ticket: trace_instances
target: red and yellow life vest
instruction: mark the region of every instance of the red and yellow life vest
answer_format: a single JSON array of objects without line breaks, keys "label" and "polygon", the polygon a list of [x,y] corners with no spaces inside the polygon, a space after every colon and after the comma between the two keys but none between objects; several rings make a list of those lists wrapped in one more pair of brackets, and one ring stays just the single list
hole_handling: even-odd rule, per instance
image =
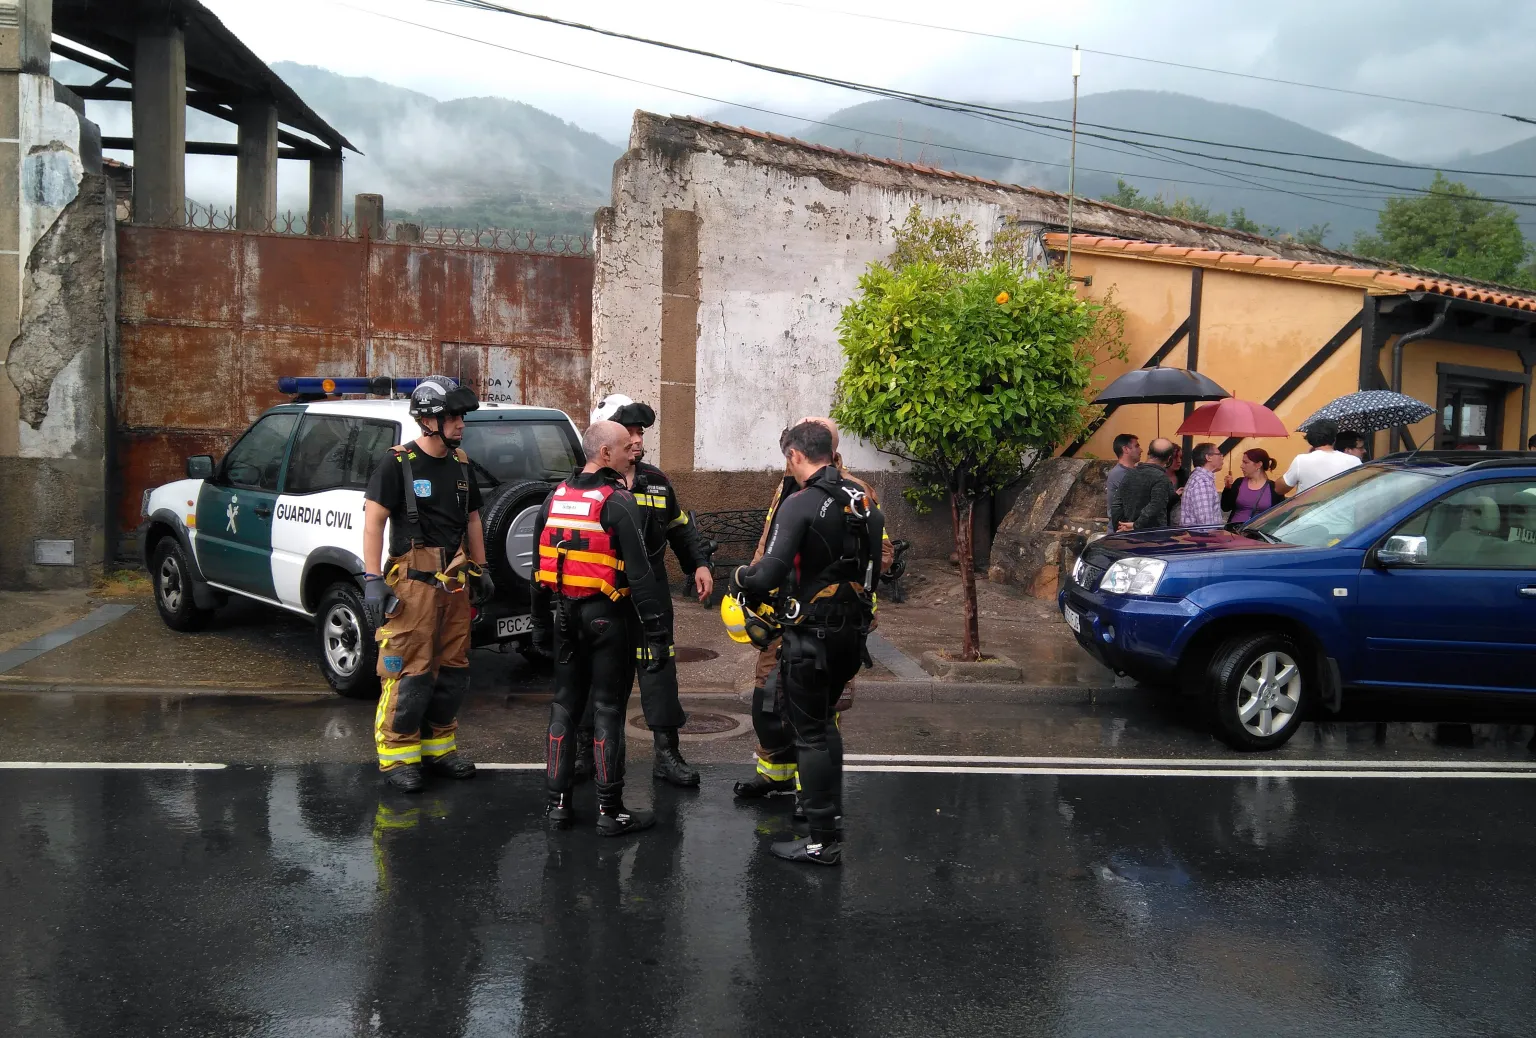
[{"label": "red and yellow life vest", "polygon": [[538,547],[539,559],[536,580],[572,599],[582,599],[600,593],[616,601],[629,593],[629,588],[617,586],[625,564],[615,553],[613,537],[599,522],[602,508],[615,489],[611,484],[582,491],[562,482],[553,493],[548,516]]}]

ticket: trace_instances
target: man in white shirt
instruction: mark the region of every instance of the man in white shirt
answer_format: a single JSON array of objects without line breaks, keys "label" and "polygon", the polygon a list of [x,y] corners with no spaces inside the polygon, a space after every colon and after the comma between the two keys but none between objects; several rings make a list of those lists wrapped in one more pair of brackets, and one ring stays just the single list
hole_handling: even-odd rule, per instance
[{"label": "man in white shirt", "polygon": [[1338,474],[1361,464],[1360,458],[1336,450],[1334,444],[1339,432],[1337,422],[1325,419],[1313,424],[1306,432],[1306,439],[1313,449],[1308,453],[1297,455],[1276,487],[1283,494],[1289,494],[1293,489],[1302,492]]}]

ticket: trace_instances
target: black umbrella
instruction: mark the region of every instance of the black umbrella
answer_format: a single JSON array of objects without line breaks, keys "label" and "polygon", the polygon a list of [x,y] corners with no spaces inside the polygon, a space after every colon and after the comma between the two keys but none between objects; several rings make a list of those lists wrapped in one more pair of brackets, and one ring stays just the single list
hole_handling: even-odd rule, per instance
[{"label": "black umbrella", "polygon": [[1363,433],[1375,432],[1414,424],[1434,414],[1434,409],[1418,399],[1389,390],[1365,390],[1339,397],[1317,411],[1298,426],[1298,430],[1305,431],[1315,422],[1329,418],[1338,423],[1340,429]]},{"label": "black umbrella", "polygon": [[1132,370],[1111,382],[1095,399],[1095,404],[1167,404],[1217,400],[1229,397],[1229,393],[1208,377],[1197,372],[1178,368],[1152,367]]}]

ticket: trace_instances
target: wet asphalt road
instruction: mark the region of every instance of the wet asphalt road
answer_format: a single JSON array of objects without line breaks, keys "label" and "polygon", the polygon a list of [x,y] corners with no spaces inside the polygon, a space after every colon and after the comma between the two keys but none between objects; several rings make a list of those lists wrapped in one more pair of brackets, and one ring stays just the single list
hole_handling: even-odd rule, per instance
[{"label": "wet asphalt road", "polygon": [[[282,745],[330,712],[352,724],[359,705],[324,699],[296,714],[261,698],[1,696],[0,724],[34,754],[7,752],[5,760],[244,761],[208,770],[0,769],[0,883],[7,905],[0,951],[0,1034],[8,1036],[185,1036],[828,1035],[1530,1035],[1535,1014],[1536,772],[1529,724],[1402,722],[1311,725],[1279,757],[1237,758],[1143,702],[995,707],[865,704],[847,715],[850,751],[879,756],[848,776],[846,867],[814,871],[768,859],[764,844],[789,828],[787,802],[738,806],[728,792],[743,765],[708,765],[702,791],[653,790],[635,738],[634,802],[654,801],[662,820],[654,831],[619,841],[542,829],[540,773],[500,770],[411,799],[386,793],[366,763],[269,763],[310,751]],[[501,723],[496,760],[525,761],[539,710],[480,704],[485,728]],[[743,759],[743,739],[696,744],[721,759]],[[1012,754],[1006,762],[922,760],[968,753]],[[590,786],[577,804],[591,818]]]}]

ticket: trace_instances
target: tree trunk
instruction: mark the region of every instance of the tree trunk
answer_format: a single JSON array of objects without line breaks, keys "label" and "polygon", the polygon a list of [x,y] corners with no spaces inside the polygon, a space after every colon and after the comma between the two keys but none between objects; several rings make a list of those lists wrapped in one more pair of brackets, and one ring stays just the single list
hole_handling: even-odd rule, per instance
[{"label": "tree trunk", "polygon": [[980,657],[979,625],[973,547],[974,501],[963,493],[951,493],[952,525],[958,559],[963,592],[964,622],[961,660],[974,661]]}]

